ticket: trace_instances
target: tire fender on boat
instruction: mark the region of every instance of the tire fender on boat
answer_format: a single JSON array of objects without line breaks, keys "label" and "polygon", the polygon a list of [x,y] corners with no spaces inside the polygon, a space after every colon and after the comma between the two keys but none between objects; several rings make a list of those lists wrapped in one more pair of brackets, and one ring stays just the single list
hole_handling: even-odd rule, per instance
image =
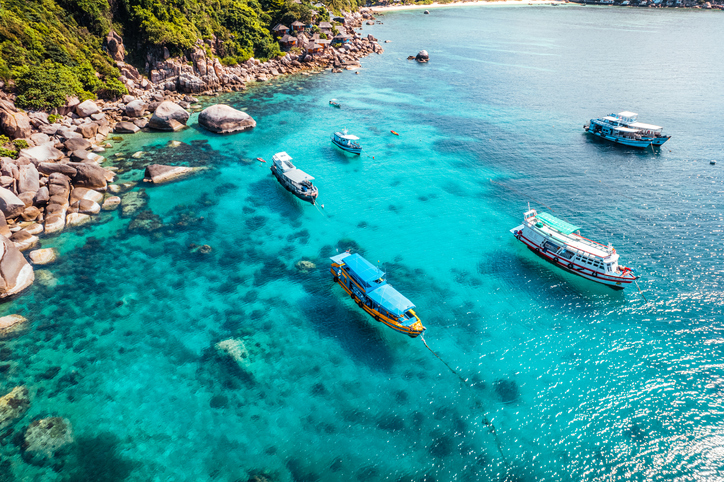
[{"label": "tire fender on boat", "polygon": [[338,282],[339,280],[340,279],[336,276],[334,276],[333,280],[335,281],[333,282]]},{"label": "tire fender on boat", "polygon": [[569,269],[573,269],[573,264],[570,264],[569,262],[568,267]]}]

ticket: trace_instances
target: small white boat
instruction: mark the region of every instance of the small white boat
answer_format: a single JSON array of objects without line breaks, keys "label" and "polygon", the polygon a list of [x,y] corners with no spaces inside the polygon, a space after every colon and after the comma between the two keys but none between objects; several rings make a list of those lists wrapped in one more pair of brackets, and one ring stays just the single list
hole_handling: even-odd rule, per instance
[{"label": "small white boat", "polygon": [[357,141],[360,139],[358,137],[347,133],[347,129],[345,129],[341,132],[336,132],[332,135],[331,139],[334,145],[347,152],[359,155],[362,149],[359,143]]},{"label": "small white boat", "polygon": [[271,170],[273,174],[284,187],[293,194],[300,199],[314,204],[318,194],[318,188],[311,183],[314,178],[303,171],[295,167],[292,163],[292,158],[285,152],[281,152],[274,155]]},{"label": "small white boat", "polygon": [[515,237],[542,258],[569,272],[598,283],[606,285],[616,289],[621,289],[638,279],[632,269],[618,264],[619,256],[611,244],[605,245],[581,236],[580,228],[559,219],[547,213],[538,214],[535,210],[529,209],[524,215],[524,223],[510,231]]}]

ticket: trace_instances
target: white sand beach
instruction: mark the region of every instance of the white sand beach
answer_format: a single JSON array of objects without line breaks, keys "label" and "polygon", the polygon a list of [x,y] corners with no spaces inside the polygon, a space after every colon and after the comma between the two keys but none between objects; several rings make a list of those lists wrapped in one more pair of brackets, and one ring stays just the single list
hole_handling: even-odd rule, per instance
[{"label": "white sand beach", "polygon": [[437,8],[467,6],[504,6],[527,5],[549,5],[552,3],[568,3],[560,0],[493,0],[489,1],[481,0],[479,1],[473,1],[455,2],[443,4],[435,3],[427,5],[398,5],[378,7],[370,7],[369,10],[382,13],[392,11],[416,9],[427,10]]}]

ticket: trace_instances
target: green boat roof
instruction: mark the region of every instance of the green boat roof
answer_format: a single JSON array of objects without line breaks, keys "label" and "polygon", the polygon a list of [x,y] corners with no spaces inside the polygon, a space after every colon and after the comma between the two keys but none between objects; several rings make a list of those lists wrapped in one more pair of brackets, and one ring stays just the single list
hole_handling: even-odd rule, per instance
[{"label": "green boat roof", "polygon": [[542,222],[552,228],[560,232],[561,234],[568,235],[580,229],[580,227],[571,224],[555,217],[550,214],[546,213],[541,213],[536,216],[537,220]]}]

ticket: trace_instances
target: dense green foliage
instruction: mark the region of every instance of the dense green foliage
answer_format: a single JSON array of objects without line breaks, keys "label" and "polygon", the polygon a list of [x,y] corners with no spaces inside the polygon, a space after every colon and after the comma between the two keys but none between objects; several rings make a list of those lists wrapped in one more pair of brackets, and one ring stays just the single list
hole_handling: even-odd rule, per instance
[{"label": "dense green foliage", "polygon": [[108,3],[97,0],[65,0],[61,3],[70,10],[63,8],[53,0],[6,0],[0,10],[0,76],[5,80],[14,79],[18,95],[17,106],[28,108],[47,109],[64,105],[66,96],[76,96],[83,98],[107,95],[114,96],[127,91],[118,80],[119,72],[111,58],[102,52],[102,37],[92,34],[110,26]]},{"label": "dense green foliage", "polygon": [[[114,98],[127,93],[126,87],[118,80],[120,72],[112,58],[104,50],[104,40],[112,28],[123,37],[128,61],[141,68],[145,67],[147,53],[152,52],[158,57],[166,47],[172,55],[184,55],[197,46],[204,48],[208,54],[218,56],[225,65],[233,65],[253,56],[263,60],[280,55],[279,46],[270,29],[278,23],[290,24],[296,20],[311,24],[313,18],[324,21],[330,20],[325,8],[313,9],[308,0],[301,4],[286,0],[4,0],[0,7],[0,78],[15,84],[18,106],[27,108],[50,109],[64,104],[66,96]],[[331,10],[337,12],[356,8],[358,0],[325,0]]]}]

